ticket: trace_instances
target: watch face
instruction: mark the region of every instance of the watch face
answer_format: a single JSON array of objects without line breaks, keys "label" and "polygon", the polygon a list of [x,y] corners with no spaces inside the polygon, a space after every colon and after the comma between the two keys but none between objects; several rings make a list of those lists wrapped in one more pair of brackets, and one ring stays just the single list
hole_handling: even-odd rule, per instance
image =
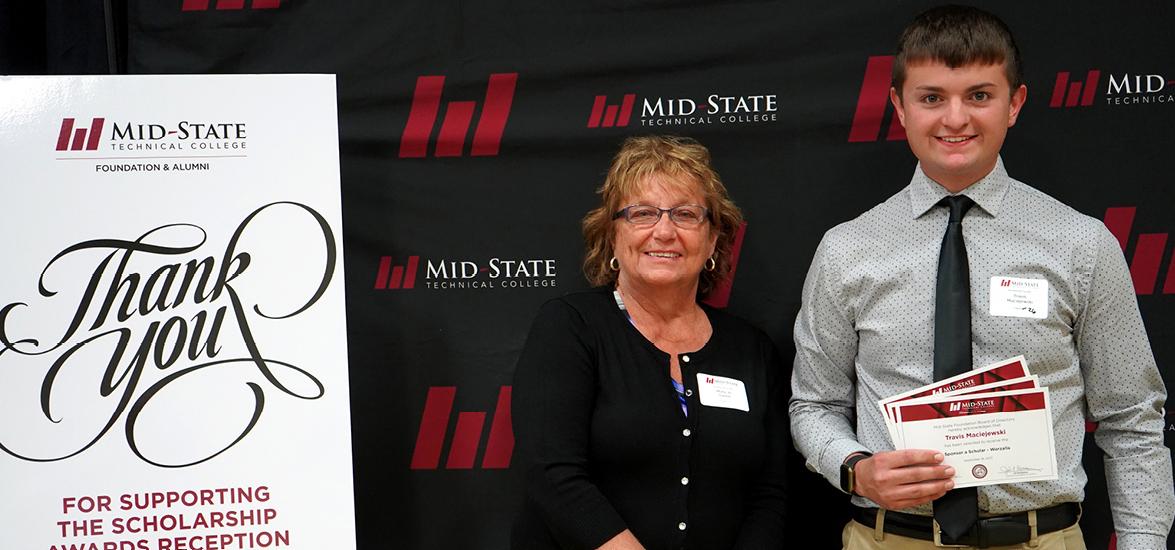
[{"label": "watch face", "polygon": [[872,455],[869,454],[858,454],[849,458],[840,466],[840,485],[842,490],[847,493],[853,494],[855,489],[855,465],[862,460]]}]

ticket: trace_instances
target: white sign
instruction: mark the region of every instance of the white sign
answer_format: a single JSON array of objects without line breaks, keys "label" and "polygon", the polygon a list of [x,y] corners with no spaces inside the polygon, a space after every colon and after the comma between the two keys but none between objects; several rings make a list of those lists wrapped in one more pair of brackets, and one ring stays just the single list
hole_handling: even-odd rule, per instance
[{"label": "white sign", "polygon": [[0,528],[3,548],[47,550],[228,550],[275,547],[311,550],[355,549],[335,83],[333,75],[240,76],[0,77],[0,229],[5,238],[0,283]]}]

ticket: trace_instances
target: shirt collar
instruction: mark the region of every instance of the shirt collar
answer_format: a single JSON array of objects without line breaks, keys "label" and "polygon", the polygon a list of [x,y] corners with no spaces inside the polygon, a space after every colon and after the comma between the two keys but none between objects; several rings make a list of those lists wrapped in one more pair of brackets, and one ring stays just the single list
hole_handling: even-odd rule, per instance
[{"label": "shirt collar", "polygon": [[[1011,179],[1006,172],[1001,158],[997,158],[997,163],[991,172],[985,177],[969,186],[960,193],[974,200],[977,205],[993,217],[997,216],[1001,203],[1009,188]],[[932,209],[942,198],[952,193],[924,174],[919,162],[909,186],[912,217],[916,219]]]}]

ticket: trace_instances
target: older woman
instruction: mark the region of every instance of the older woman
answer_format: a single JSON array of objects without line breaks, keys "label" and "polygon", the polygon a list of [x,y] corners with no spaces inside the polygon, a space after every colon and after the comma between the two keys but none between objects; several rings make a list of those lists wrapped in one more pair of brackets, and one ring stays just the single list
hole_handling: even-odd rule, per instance
[{"label": "older woman", "polygon": [[712,549],[778,548],[783,540],[785,452],[789,446],[784,391],[787,380],[771,340],[747,323],[697,301],[728,273],[734,234],[742,218],[711,165],[707,149],[689,138],[651,136],[628,139],[616,156],[600,192],[603,203],[582,220],[586,245],[585,274],[598,288],[552,300],[541,307],[514,374],[514,423],[527,498],[513,529],[514,549],[578,548],[633,549],[687,548]]}]

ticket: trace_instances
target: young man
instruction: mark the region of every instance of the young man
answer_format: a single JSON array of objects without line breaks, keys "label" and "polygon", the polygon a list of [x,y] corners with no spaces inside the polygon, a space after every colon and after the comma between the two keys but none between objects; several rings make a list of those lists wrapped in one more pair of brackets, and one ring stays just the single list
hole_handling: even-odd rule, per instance
[{"label": "young man", "polygon": [[[890,199],[824,235],[808,274],[794,334],[797,352],[790,409],[793,438],[811,468],[853,495],[856,513],[843,532],[845,548],[932,548],[943,545],[988,548],[1085,548],[1077,524],[1086,476],[1081,463],[1085,419],[1101,423],[1094,438],[1106,454],[1105,465],[1119,549],[1164,549],[1175,511],[1170,456],[1162,437],[1165,387],[1156,368],[1120,247],[1103,224],[1008,176],[998,154],[1026,99],[1019,53],[1006,26],[995,16],[974,8],[949,6],[923,12],[903,31],[895,61],[891,99],[919,163],[910,184]],[[1032,373],[1049,389],[1059,479],[955,489],[940,449],[895,451],[876,402],[966,370],[1023,354]],[[989,305],[1002,298],[989,290],[992,277],[1017,278],[1046,288],[1034,313],[992,315]]]}]

